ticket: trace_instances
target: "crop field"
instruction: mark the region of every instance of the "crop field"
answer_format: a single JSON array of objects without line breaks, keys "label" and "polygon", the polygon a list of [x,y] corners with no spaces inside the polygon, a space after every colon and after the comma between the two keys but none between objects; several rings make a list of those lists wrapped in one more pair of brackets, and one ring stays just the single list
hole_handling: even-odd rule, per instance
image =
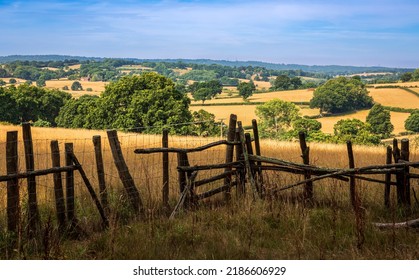
[{"label": "crop field", "polygon": [[[80,97],[80,96],[85,94],[92,95],[99,95],[105,90],[105,86],[109,83],[107,82],[79,81],[84,89],[81,91],[72,91],[71,86],[74,81],[70,80],[63,79],[61,80],[50,80],[46,81],[46,88],[63,90],[62,87],[67,86],[70,90],[65,90],[65,92],[71,93],[75,98]],[[92,91],[87,91],[86,89],[91,87]]]},{"label": "crop field", "polygon": [[384,106],[390,106],[403,108],[414,109],[419,108],[419,97],[415,96],[415,95],[404,90],[399,88],[369,88],[370,95],[374,100]]}]

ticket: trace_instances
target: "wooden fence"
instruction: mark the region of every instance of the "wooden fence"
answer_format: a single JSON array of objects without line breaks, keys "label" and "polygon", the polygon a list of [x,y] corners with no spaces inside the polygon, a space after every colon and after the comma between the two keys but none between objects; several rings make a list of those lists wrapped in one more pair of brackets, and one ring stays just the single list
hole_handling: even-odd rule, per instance
[{"label": "wooden fence", "polygon": [[[303,186],[302,197],[305,201],[313,202],[315,192],[313,182],[328,178],[332,178],[349,183],[350,199],[353,207],[357,207],[358,198],[356,180],[362,180],[381,184],[384,188],[384,207],[390,207],[390,191],[392,186],[396,187],[398,205],[407,208],[411,206],[412,196],[416,198],[410,187],[412,180],[419,180],[419,175],[410,171],[415,168],[419,168],[419,162],[409,162],[409,139],[404,139],[399,142],[395,139],[392,147],[387,147],[386,164],[360,167],[355,167],[351,141],[347,143],[348,160],[349,168],[343,169],[319,167],[310,164],[310,149],[306,142],[304,133],[299,134],[302,162],[298,163],[262,156],[257,123],[254,119],[252,123],[253,139],[250,133],[246,133],[236,115],[231,115],[226,140],[221,140],[198,147],[188,148],[169,147],[168,130],[163,130],[161,147],[133,150],[136,155],[162,153],[162,196],[163,208],[172,213],[169,218],[174,218],[180,209],[196,205],[198,201],[223,193],[226,200],[230,201],[233,188],[238,196],[249,194],[255,199],[262,199],[267,196],[299,186]],[[31,131],[30,124],[22,124],[26,171],[21,173],[18,164],[18,131],[7,132],[6,155],[7,175],[0,175],[0,182],[7,181],[7,231],[19,233],[21,218],[21,200],[18,179],[26,179],[28,198],[27,222],[28,237],[35,236],[39,228],[40,220],[37,197],[36,177],[53,173],[53,183],[57,224],[61,233],[77,227],[77,218],[75,213],[74,180],[74,173],[79,172],[105,227],[109,225],[108,216],[111,211],[108,201],[103,165],[101,136],[94,136],[93,140],[97,171],[99,196],[97,195],[84,170],[74,152],[72,143],[65,143],[65,166],[60,166],[60,154],[58,141],[54,140],[50,142],[52,164],[51,168],[40,170],[35,169]],[[144,203],[125,162],[116,131],[110,129],[107,133],[114,163],[133,212],[140,217],[145,215]],[[218,146],[225,146],[225,161],[217,164],[199,165],[191,166],[188,154],[201,152]],[[282,172],[303,175],[303,180],[275,188],[263,181],[265,171]],[[177,175],[179,198],[177,204],[172,208],[169,203],[169,158],[172,153],[177,155]],[[198,180],[198,173],[207,170],[220,170],[218,175]],[[217,185],[201,192],[203,186],[208,184]],[[383,175],[382,180],[368,175]],[[64,173],[65,188],[60,174]]]}]

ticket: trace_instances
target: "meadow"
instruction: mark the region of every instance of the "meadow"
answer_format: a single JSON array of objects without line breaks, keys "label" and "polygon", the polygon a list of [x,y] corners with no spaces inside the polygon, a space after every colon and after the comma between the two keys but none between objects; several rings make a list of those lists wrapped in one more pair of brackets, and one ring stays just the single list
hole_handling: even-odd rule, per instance
[{"label": "meadow", "polygon": [[[115,169],[106,136],[105,131],[75,130],[56,128],[34,128],[32,132],[34,140],[36,169],[51,167],[49,145],[50,139],[58,139],[61,149],[65,141],[75,144],[75,152],[96,190],[97,185],[93,147],[91,139],[93,135],[101,135],[103,148],[107,183],[110,192],[112,213],[110,229],[104,231],[98,230],[98,216],[78,175],[76,175],[76,202],[77,218],[86,235],[76,240],[59,238],[54,225],[43,223],[41,239],[25,243],[17,251],[11,252],[5,246],[4,235],[0,240],[0,258],[61,259],[417,259],[419,255],[417,232],[413,230],[381,230],[373,226],[372,222],[385,222],[400,221],[419,216],[419,205],[413,201],[412,209],[408,214],[395,206],[395,190],[392,191],[392,207],[386,210],[383,205],[383,187],[375,184],[356,181],[361,200],[362,213],[355,213],[350,205],[348,183],[332,180],[315,182],[315,204],[310,206],[297,199],[302,189],[298,187],[267,199],[254,201],[248,196],[240,198],[233,192],[231,203],[226,203],[221,195],[202,202],[189,212],[182,212],[173,220],[168,220],[161,204],[161,155],[134,155],[134,148],[161,147],[161,135],[148,135],[120,132],[119,137],[125,158],[146,206],[146,216],[144,220],[125,220],[127,207],[122,194],[122,187]],[[348,167],[346,147],[341,145],[310,143],[311,163],[319,166],[330,167]],[[262,155],[301,163],[299,143],[262,140]],[[385,146],[372,147],[354,146],[355,166],[383,164],[385,160]],[[41,214],[45,222],[53,216],[53,200],[52,175],[38,178],[39,201],[43,204]],[[225,148],[214,148],[206,152],[191,154],[190,165],[218,163],[225,161]],[[209,138],[170,136],[169,147],[190,147],[199,146],[218,139]],[[266,173],[263,178],[266,184],[273,188],[299,180],[302,176],[282,173]],[[169,159],[170,165],[170,204],[173,208],[179,196],[176,171],[177,159],[171,155]],[[0,228],[4,228],[5,183],[0,183]],[[20,130],[18,126],[1,125],[0,130],[0,154],[4,154],[5,131]],[[419,161],[419,147],[412,140],[411,161]],[[411,186],[417,193],[419,189],[418,179]],[[4,161],[0,163],[0,174],[5,174]],[[20,169],[24,168],[24,157],[20,157]],[[25,181],[21,180],[22,193],[26,187]],[[205,178],[209,174],[201,173],[199,178]]]}]

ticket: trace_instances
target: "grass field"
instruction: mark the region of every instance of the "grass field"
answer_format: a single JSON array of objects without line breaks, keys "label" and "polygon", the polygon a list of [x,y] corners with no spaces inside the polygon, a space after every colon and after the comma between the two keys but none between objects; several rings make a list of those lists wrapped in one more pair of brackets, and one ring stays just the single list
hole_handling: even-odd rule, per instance
[{"label": "grass field", "polygon": [[[79,81],[84,89],[81,91],[72,91],[71,86],[74,81],[65,79],[61,79],[63,80],[52,80],[46,81],[46,88],[63,90],[62,87],[67,86],[70,90],[64,92],[66,92],[71,93],[75,98],[80,97],[80,96],[85,94],[92,95],[99,95],[105,90],[105,86],[109,83],[107,82],[103,82],[83,81]],[[87,91],[86,89],[91,87],[92,91]]]},{"label": "grass field", "polygon": [[369,88],[370,94],[374,100],[374,101],[379,103],[385,106],[390,106],[404,108],[414,109],[419,108],[419,97],[415,96],[415,95],[404,90],[399,88],[380,88],[378,89],[374,88]]},{"label": "grass field", "polygon": [[[133,154],[133,149],[143,147],[157,147],[161,145],[161,136],[119,133],[124,156],[147,208],[146,220],[141,221],[121,222],[121,212],[111,218],[110,230],[99,232],[94,222],[98,215],[91,207],[91,198],[82,195],[84,185],[76,184],[77,217],[87,236],[77,240],[59,240],[54,230],[44,225],[43,230],[44,234],[39,242],[25,243],[20,250],[5,253],[4,239],[0,239],[0,258],[59,259],[417,259],[419,255],[417,232],[410,230],[378,230],[371,223],[399,221],[404,219],[396,209],[385,210],[382,204],[383,188],[373,184],[357,181],[363,214],[359,217],[353,212],[349,202],[347,183],[334,180],[315,182],[315,205],[309,208],[294,198],[301,188],[288,191],[281,196],[254,202],[250,199],[239,199],[234,195],[230,205],[225,205],[220,197],[204,202],[196,209],[188,213],[180,213],[175,220],[169,220],[159,212],[161,200],[161,156],[141,156]],[[35,140],[36,168],[49,165],[49,139],[58,139],[61,147],[64,142],[71,141],[75,143],[75,152],[84,167],[95,188],[94,155],[90,137],[99,134],[106,137],[103,131],[33,128],[32,132]],[[348,167],[345,145],[339,145],[310,143],[311,164],[330,167]],[[261,146],[263,155],[301,163],[299,143],[264,140]],[[382,164],[385,160],[385,147],[372,147],[354,146],[355,166]],[[190,159],[191,165],[221,162],[225,161],[225,148],[215,148],[206,153],[195,153]],[[114,169],[106,138],[103,142],[106,176],[109,189],[117,188],[120,184]],[[214,141],[214,138],[180,137],[170,136],[170,147],[195,146]],[[290,183],[302,178],[297,175],[266,173],[264,180],[271,188]],[[171,207],[176,203],[178,195],[176,165],[176,156],[170,156],[171,172]],[[51,177],[45,176],[38,183],[39,193],[46,193],[41,197],[53,207]],[[15,126],[0,126],[0,154],[4,154],[4,142],[6,131],[21,129]],[[419,161],[419,149],[411,147],[411,161]],[[409,217],[416,217],[419,213],[418,205],[414,204]],[[41,214],[44,220],[52,210],[43,209]],[[419,192],[419,184],[414,182],[411,187]],[[0,174],[4,174],[4,161],[0,165]],[[0,209],[0,220],[4,219],[5,212]],[[5,190],[4,183],[0,183],[0,193]],[[3,193],[0,205],[5,205]],[[21,184],[24,190],[26,184],[22,180]],[[24,161],[22,157],[21,169]]]}]

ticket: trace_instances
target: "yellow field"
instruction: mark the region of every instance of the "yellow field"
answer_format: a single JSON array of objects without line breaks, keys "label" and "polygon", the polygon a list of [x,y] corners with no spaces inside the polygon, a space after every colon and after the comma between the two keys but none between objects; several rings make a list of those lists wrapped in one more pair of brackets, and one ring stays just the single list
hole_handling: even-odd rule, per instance
[{"label": "yellow field", "polygon": [[395,86],[410,87],[419,87],[419,81],[415,81],[417,82],[403,82],[395,83],[379,84],[374,84],[374,86],[393,86],[397,85]]},{"label": "yellow field", "polygon": [[[366,118],[370,110],[362,110],[355,113],[339,116],[334,116],[321,118],[316,120],[322,123],[322,131],[326,133],[333,133],[333,127],[339,120],[346,119],[351,119],[353,118],[358,119],[364,122],[366,121]],[[405,131],[404,124],[405,120],[409,117],[410,113],[390,112],[391,118],[391,122],[394,127],[393,133],[397,134],[401,132]]]},{"label": "yellow field", "polygon": [[[105,87],[109,82],[103,82],[83,81],[79,81],[83,87],[83,91],[75,91],[69,90],[64,92],[72,93],[71,94],[75,97],[79,97],[79,96],[87,94],[92,95],[99,95],[104,91]],[[66,86],[71,90],[71,86],[74,81],[65,79],[61,79],[63,80],[52,80],[46,81],[46,88],[64,90],[62,89],[65,85]],[[92,91],[86,91],[87,87],[92,89]]]},{"label": "yellow field", "polygon": [[413,94],[406,91],[402,89],[396,88],[382,88],[378,89],[374,88],[369,89],[370,95],[374,100],[374,101],[379,103],[385,106],[389,106],[412,109],[413,108],[419,108],[419,98]]},{"label": "yellow field", "polygon": [[69,70],[70,69],[76,70],[74,69],[80,69],[81,65],[82,64],[77,64],[75,65],[69,66]]}]

